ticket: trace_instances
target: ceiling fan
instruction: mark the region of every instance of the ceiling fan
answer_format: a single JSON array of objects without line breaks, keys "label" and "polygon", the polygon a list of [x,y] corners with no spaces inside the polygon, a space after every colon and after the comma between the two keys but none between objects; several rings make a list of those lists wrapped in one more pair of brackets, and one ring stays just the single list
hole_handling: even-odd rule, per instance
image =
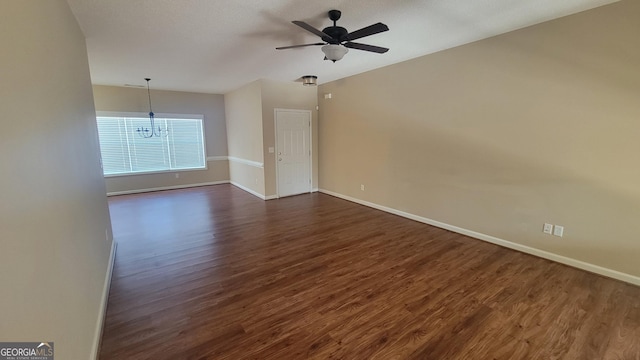
[{"label": "ceiling fan", "polygon": [[380,22],[349,33],[344,27],[337,26],[336,23],[341,17],[341,11],[337,10],[329,10],[328,15],[330,20],[333,21],[333,26],[326,27],[321,31],[302,21],[292,21],[292,23],[320,37],[324,41],[316,43],[281,47],[275,48],[279,50],[310,46],[317,46],[324,45],[321,49],[325,54],[325,60],[338,61],[348,52],[348,48],[378,53],[384,53],[388,51],[388,48],[353,42],[355,40],[368,36],[387,31],[389,30],[388,26]]}]

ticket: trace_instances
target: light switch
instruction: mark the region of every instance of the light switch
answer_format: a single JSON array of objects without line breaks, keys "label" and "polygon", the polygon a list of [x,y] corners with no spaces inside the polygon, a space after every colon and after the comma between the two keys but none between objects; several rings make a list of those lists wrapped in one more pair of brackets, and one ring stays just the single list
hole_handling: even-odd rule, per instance
[{"label": "light switch", "polygon": [[564,227],[559,225],[555,225],[553,231],[553,235],[561,237],[563,236]]},{"label": "light switch", "polygon": [[270,153],[274,153],[275,150],[274,147],[268,147],[268,152]]}]

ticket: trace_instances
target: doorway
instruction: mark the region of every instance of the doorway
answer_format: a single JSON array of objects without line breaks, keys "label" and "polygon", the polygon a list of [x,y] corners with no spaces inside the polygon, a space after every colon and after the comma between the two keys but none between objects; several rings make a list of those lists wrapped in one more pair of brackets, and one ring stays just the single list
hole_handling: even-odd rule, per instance
[{"label": "doorway", "polygon": [[276,149],[276,161],[277,193],[278,197],[288,196],[311,192],[311,111],[304,110],[275,109]]}]

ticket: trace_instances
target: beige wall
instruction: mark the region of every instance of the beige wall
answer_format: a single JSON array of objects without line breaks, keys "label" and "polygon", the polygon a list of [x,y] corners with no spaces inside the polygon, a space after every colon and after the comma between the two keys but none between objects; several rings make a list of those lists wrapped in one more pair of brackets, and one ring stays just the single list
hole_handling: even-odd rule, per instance
[{"label": "beige wall", "polygon": [[[338,193],[635,276],[640,276],[640,220],[640,168],[638,164],[640,125],[640,47],[635,45],[640,31],[640,2],[622,1],[607,6],[326,84],[319,88],[320,187]],[[565,226],[565,236],[561,238],[541,233],[544,222]],[[323,93],[332,93],[333,99],[324,100]]]},{"label": "beige wall", "polygon": [[104,182],[99,164],[99,152],[93,99],[84,37],[66,2],[62,0],[0,1],[2,20],[0,63],[0,161],[3,169],[0,184],[0,341],[51,341],[55,343],[56,359],[85,360],[93,358],[92,348],[101,313],[101,303],[111,245],[110,224]]},{"label": "beige wall", "polygon": [[[151,96],[153,111],[157,113],[188,114],[200,114],[204,116],[204,127],[207,157],[227,156],[227,145],[224,100],[224,95],[157,90],[153,90],[153,79],[151,85]],[[133,191],[143,189],[149,189],[216,182],[229,180],[228,164],[226,160],[215,160],[210,158],[207,164],[208,170],[181,171],[177,179],[174,173],[166,173],[113,177],[106,178],[107,192],[112,193]],[[147,113],[149,109],[147,90],[138,88],[93,85],[96,111],[133,112]]]},{"label": "beige wall", "polygon": [[138,192],[142,189],[154,189],[173,188],[188,187],[200,184],[207,184],[228,182],[230,178],[229,173],[229,165],[227,160],[209,160],[207,163],[207,170],[201,170],[174,172],[168,172],[153,174],[122,176],[110,177],[106,178],[107,188],[107,194],[114,195]]},{"label": "beige wall", "polygon": [[[225,95],[225,107],[226,111],[230,164],[230,176],[232,183],[239,185],[264,197],[276,197],[276,170],[275,153],[268,153],[268,147],[275,147],[275,125],[274,112],[275,108],[306,110],[312,111],[312,139],[313,151],[312,184],[315,189],[318,183],[317,110],[317,87],[305,87],[296,82],[284,82],[262,79],[253,82],[239,89]],[[249,163],[236,160],[249,160]]]},{"label": "beige wall", "polygon": [[318,163],[317,114],[316,107],[318,103],[317,96],[317,87],[306,87],[297,82],[283,82],[268,80],[261,80],[262,92],[263,146],[264,159],[265,189],[267,196],[276,195],[276,154],[267,152],[269,147],[275,147],[275,125],[274,112],[275,108],[302,110],[309,110],[312,114],[312,152],[313,156],[312,161],[312,187],[317,189],[318,179]]},{"label": "beige wall", "polygon": [[224,95],[226,118],[228,149],[230,159],[229,168],[231,182],[263,196],[265,195],[263,160],[263,146],[261,82],[258,80]]}]

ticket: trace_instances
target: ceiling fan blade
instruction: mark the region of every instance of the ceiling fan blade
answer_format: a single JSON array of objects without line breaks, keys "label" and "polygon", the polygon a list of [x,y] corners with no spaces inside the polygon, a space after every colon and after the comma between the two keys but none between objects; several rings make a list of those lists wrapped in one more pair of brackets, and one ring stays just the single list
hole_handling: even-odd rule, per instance
[{"label": "ceiling fan blade", "polygon": [[367,51],[378,53],[384,53],[388,51],[390,49],[382,47],[381,47],[365,44],[351,42],[348,42],[344,43],[344,47],[350,48]]},{"label": "ceiling fan blade", "polygon": [[297,25],[302,28],[322,38],[323,37],[327,36],[328,35],[310,25],[302,21],[292,21],[293,24]]},{"label": "ceiling fan blade", "polygon": [[388,26],[384,24],[379,22],[379,23],[374,24],[347,34],[347,39],[344,39],[349,41],[358,39],[364,37],[379,33],[384,32],[389,30]]},{"label": "ceiling fan blade", "polygon": [[306,44],[289,46],[281,47],[277,47],[276,50],[281,50],[286,49],[297,48],[301,47],[314,46],[325,45],[325,43],[319,42],[321,43]]}]

